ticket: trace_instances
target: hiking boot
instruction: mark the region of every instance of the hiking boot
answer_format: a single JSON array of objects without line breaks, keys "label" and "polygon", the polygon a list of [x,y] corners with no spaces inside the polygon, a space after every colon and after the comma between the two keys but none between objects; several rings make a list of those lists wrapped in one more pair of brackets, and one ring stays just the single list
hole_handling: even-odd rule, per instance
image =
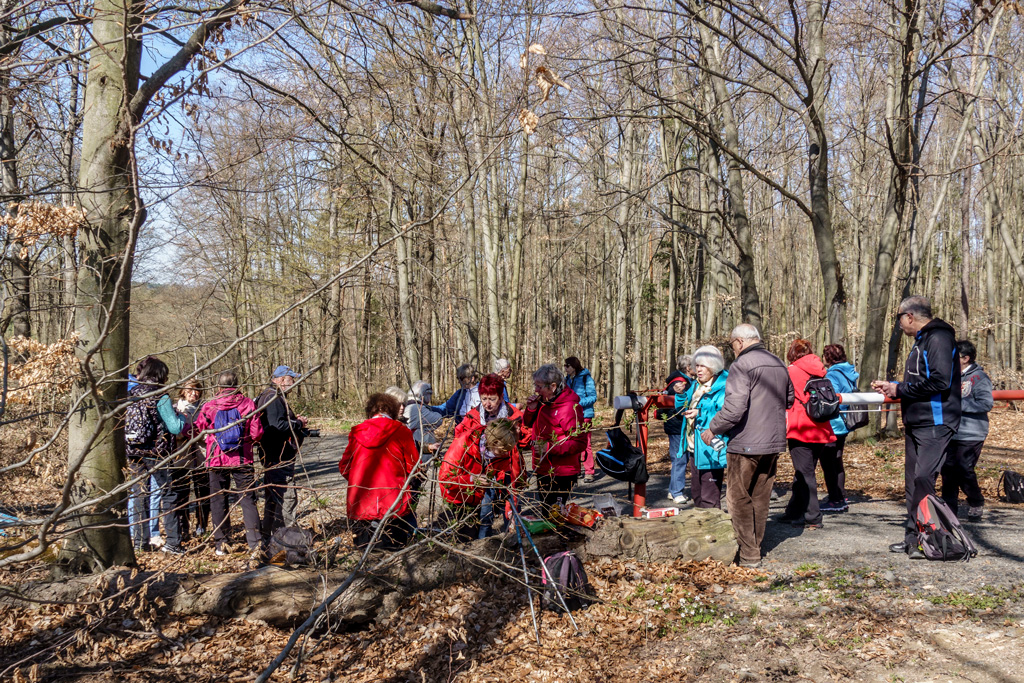
[{"label": "hiking boot", "polygon": [[979,506],[975,507],[973,506],[969,508],[967,517],[968,521],[973,522],[978,522],[982,520],[983,512],[983,506]]},{"label": "hiking boot", "polygon": [[179,556],[184,554],[184,552],[179,546],[175,546],[168,544],[162,545],[161,552],[171,555]]},{"label": "hiking boot", "polygon": [[224,547],[218,546],[215,551],[215,556],[228,556],[229,554],[228,550]]},{"label": "hiking boot", "polygon": [[832,512],[839,513],[848,511],[849,507],[848,502],[844,499],[839,502],[834,502],[830,500],[827,500],[819,504],[820,511],[825,512]]},{"label": "hiking boot", "polygon": [[780,496],[779,492],[774,488],[772,488],[770,495],[770,500],[777,500],[781,497]]},{"label": "hiking boot", "polygon": [[594,475],[585,475],[583,479],[583,483],[585,484],[589,484],[594,482]]},{"label": "hiking boot", "polygon": [[794,524],[798,522],[802,525],[803,523],[803,515],[793,515],[785,513],[775,518],[775,521],[782,523],[789,524]]},{"label": "hiking boot", "polygon": [[761,568],[762,564],[762,560],[759,560],[755,562],[744,562],[742,561],[738,563],[738,566],[745,568]]},{"label": "hiking boot", "polygon": [[920,546],[915,546],[908,554],[909,560],[921,560],[926,559],[926,557]]},{"label": "hiking boot", "polygon": [[890,544],[888,547],[890,552],[895,553],[908,553],[908,548],[906,543],[901,541],[901,542]]}]

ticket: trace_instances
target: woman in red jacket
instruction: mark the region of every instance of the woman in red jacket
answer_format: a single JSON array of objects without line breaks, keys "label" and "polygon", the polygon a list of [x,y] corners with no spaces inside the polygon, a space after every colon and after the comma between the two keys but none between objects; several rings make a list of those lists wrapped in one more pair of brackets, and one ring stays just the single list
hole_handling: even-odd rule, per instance
[{"label": "woman in red jacket", "polygon": [[355,547],[366,547],[374,532],[374,522],[381,523],[391,509],[379,540],[381,549],[395,549],[406,544],[413,529],[410,490],[402,490],[420,457],[410,430],[398,421],[401,406],[394,397],[381,393],[370,395],[365,408],[366,420],[352,428],[347,446],[339,465],[340,474],[348,481],[347,500],[347,515],[355,535]]},{"label": "woman in red jacket", "polygon": [[580,459],[586,448],[587,438],[578,396],[564,384],[564,377],[556,365],[548,364],[542,366],[533,373],[535,393],[527,401],[524,416],[524,425],[533,429],[533,468],[536,472],[544,506],[548,510],[560,498],[566,503],[580,473]]},{"label": "woman in red jacket", "polygon": [[788,371],[794,388],[796,400],[787,411],[787,439],[795,472],[791,497],[784,514],[779,520],[812,529],[822,528],[822,516],[817,495],[816,472],[818,461],[823,458],[834,457],[836,446],[836,437],[828,422],[819,423],[810,420],[804,407],[808,399],[805,386],[809,379],[825,377],[826,369],[818,356],[812,353],[811,343],[803,339],[796,339],[791,344],[787,353]]}]

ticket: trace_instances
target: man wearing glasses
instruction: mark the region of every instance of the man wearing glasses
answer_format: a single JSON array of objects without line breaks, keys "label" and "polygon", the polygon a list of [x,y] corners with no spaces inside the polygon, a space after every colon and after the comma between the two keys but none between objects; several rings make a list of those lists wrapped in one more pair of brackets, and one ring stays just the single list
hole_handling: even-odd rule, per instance
[{"label": "man wearing glasses", "polygon": [[723,406],[700,437],[710,446],[717,435],[728,435],[726,462],[727,505],[739,547],[739,565],[749,567],[761,566],[761,550],[779,453],[786,449],[786,410],[795,400],[794,389],[784,362],[765,348],[758,331],[753,325],[741,324],[732,331],[730,345],[736,357],[729,369]]},{"label": "man wearing glasses", "polygon": [[942,467],[950,440],[959,428],[961,416],[961,368],[957,352],[954,328],[940,319],[933,318],[929,299],[912,295],[901,302],[897,314],[897,322],[903,333],[914,339],[914,344],[907,358],[902,382],[873,381],[872,388],[890,398],[900,400],[905,436],[905,485],[908,516],[905,525],[904,541],[889,545],[890,552],[906,552],[911,559],[925,559],[917,541],[915,512],[918,505],[928,494],[935,494],[936,477]]}]

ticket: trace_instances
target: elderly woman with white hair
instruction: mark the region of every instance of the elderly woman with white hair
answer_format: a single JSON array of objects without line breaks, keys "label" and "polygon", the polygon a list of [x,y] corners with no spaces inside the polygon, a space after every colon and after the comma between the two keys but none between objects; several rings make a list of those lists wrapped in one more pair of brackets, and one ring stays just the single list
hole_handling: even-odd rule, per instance
[{"label": "elderly woman with white hair", "polygon": [[676,473],[677,461],[684,467],[690,462],[691,495],[695,508],[721,508],[721,497],[726,461],[726,436],[721,437],[721,441],[710,444],[704,443],[700,436],[723,406],[728,372],[724,370],[725,362],[721,351],[713,346],[702,346],[695,351],[692,360],[696,379],[684,393],[676,395],[676,409],[683,409],[682,448],[685,456],[673,459],[670,480],[670,495],[672,481],[685,481],[683,473]]}]

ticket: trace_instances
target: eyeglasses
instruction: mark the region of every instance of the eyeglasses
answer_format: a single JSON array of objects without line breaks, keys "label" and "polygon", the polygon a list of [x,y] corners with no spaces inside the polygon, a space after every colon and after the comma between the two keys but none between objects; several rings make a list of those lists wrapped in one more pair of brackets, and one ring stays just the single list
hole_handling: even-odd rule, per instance
[{"label": "eyeglasses", "polygon": [[901,320],[904,315],[910,315],[910,311],[902,311],[904,312],[899,312],[897,315],[897,323]]},{"label": "eyeglasses", "polygon": [[737,342],[742,343],[742,340],[737,338],[729,341],[729,343],[730,347],[737,343]]}]

